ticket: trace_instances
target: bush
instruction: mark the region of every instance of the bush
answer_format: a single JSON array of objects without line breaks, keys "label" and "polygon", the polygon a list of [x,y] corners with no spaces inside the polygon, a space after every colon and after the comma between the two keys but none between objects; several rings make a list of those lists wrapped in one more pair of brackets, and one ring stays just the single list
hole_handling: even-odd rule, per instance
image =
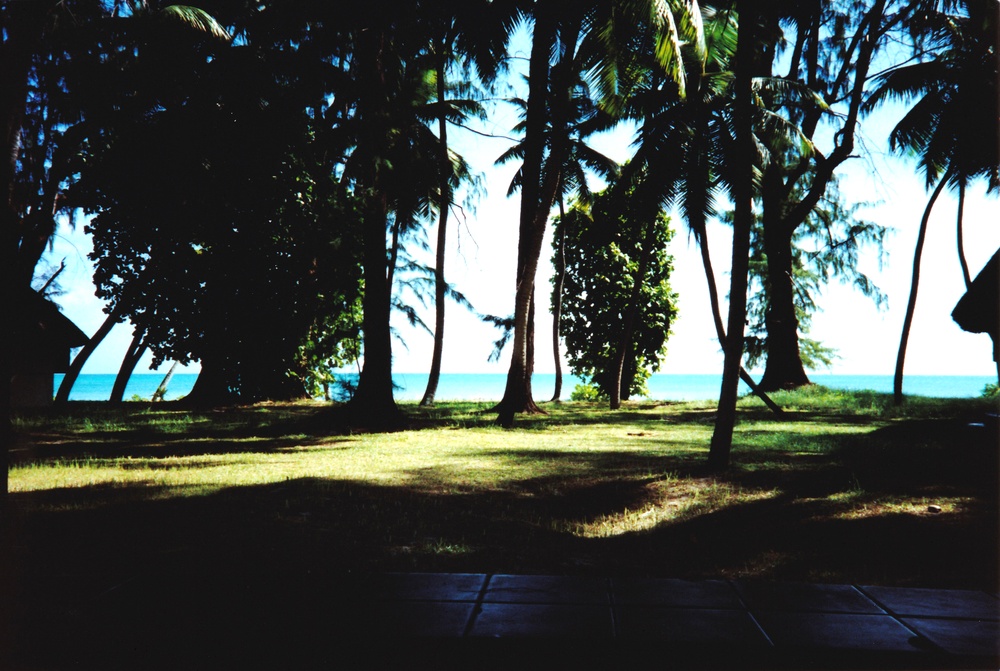
[{"label": "bush", "polygon": [[570,401],[596,402],[608,400],[608,395],[601,391],[597,385],[590,383],[583,383],[575,385],[570,397]]}]

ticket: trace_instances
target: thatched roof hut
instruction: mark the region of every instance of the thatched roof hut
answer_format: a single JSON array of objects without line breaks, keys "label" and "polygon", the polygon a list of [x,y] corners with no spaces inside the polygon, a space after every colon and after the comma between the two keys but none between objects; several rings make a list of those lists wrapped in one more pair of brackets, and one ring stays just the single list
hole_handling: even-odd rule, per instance
[{"label": "thatched roof hut", "polygon": [[968,290],[959,301],[952,313],[953,318],[963,330],[975,333],[988,333],[993,341],[993,359],[1000,364],[1000,316],[1000,250],[998,250],[972,282]]},{"label": "thatched roof hut", "polygon": [[53,401],[54,373],[65,373],[69,366],[71,349],[85,345],[89,337],[60,312],[59,307],[38,293],[30,290],[25,290],[18,297],[18,308],[11,327],[12,337],[8,342],[12,352],[11,404],[16,407],[48,405]]}]

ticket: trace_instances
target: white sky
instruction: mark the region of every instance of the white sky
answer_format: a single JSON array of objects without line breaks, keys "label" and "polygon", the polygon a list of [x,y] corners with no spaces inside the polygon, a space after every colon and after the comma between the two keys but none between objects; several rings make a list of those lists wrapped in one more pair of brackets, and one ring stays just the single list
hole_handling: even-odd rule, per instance
[{"label": "white sky", "polygon": [[[892,374],[908,295],[917,229],[929,195],[912,161],[886,156],[886,134],[901,112],[893,108],[863,121],[864,156],[841,166],[841,189],[847,201],[879,203],[860,215],[894,229],[887,242],[887,264],[879,271],[874,251],[862,254],[862,268],[889,297],[888,309],[879,313],[870,300],[842,284],[829,285],[817,302],[823,310],[814,317],[810,336],[839,351],[839,358],[828,372],[840,374]],[[510,145],[508,140],[486,138],[452,129],[449,137],[475,170],[485,174],[488,193],[462,223],[451,217],[446,276],[479,312],[507,316],[513,311],[519,196],[505,197],[507,187],[517,165],[494,167],[492,162]],[[956,197],[946,191],[938,200],[930,224],[924,252],[920,290],[907,353],[907,375],[995,375],[991,341],[988,335],[965,333],[949,316],[965,289],[956,252],[955,231]],[[673,217],[676,234],[669,247],[675,261],[671,284],[679,296],[679,309],[661,373],[717,373],[723,365],[709,309],[707,289],[698,251],[679,217]],[[59,280],[68,293],[56,299],[66,314],[89,335],[103,322],[102,303],[94,296],[87,236],[63,223],[47,259],[57,264],[64,258],[68,267]],[[499,332],[456,304],[448,304],[443,371],[451,373],[507,372],[510,354],[493,363],[486,361]],[[1000,246],[1000,201],[985,194],[985,185],[979,182],[967,191],[965,217],[966,253],[973,277]],[[536,325],[536,372],[552,372],[551,316],[548,312],[552,252],[547,240],[537,278],[539,314]],[[412,328],[398,315],[392,322],[407,345],[394,341],[394,371],[404,373],[426,373],[431,363],[432,336]],[[84,373],[116,373],[132,335],[129,325],[118,325],[87,363]],[[728,293],[731,236],[729,228],[717,223],[709,227],[709,238],[721,297]],[[631,154],[629,131],[620,131],[596,138],[591,144],[616,160],[626,160]],[[514,109],[502,107],[486,129],[505,136],[517,119]],[[423,310],[425,323],[433,325],[433,308]],[[149,353],[135,371],[148,371]],[[427,239],[436,239],[432,224]],[[424,262],[433,265],[431,253]]]}]

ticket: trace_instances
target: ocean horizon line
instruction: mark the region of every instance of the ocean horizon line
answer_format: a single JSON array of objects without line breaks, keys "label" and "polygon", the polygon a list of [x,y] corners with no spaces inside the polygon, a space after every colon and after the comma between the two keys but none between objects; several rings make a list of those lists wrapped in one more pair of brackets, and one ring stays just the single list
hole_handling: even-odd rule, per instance
[{"label": "ocean horizon line", "polygon": [[[718,400],[722,373],[653,373],[647,382],[648,394],[637,399],[672,401]],[[435,398],[441,401],[498,401],[504,393],[506,373],[442,373]],[[915,375],[904,376],[904,393],[913,396],[968,398],[980,396],[987,384],[996,384],[996,375]],[[894,376],[887,374],[867,374],[855,375],[822,373],[809,376],[814,382],[835,389],[892,393]],[[70,395],[70,400],[91,401],[108,400],[117,374],[109,373],[87,373],[80,376]],[[413,401],[421,399],[427,385],[429,374],[393,372],[394,394],[397,401]],[[163,380],[163,373],[133,373],[124,395],[125,399],[149,399]],[[189,394],[200,373],[177,373],[172,377],[165,399],[175,400]],[[554,389],[556,373],[535,372],[532,382],[537,399],[547,395]],[[566,372],[563,376],[561,399],[570,400],[573,389],[584,381]],[[355,371],[335,374],[349,385],[359,374]],[[747,394],[751,390],[741,382],[740,393]],[[55,375],[55,386],[59,385],[62,375]],[[336,384],[330,390],[336,392]]]}]

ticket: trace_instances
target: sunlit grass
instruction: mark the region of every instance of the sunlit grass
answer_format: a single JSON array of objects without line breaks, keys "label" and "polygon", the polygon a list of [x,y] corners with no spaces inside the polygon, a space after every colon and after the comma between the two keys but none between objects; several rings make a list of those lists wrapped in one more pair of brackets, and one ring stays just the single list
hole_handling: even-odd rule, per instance
[{"label": "sunlit grass", "polygon": [[[928,534],[943,534],[949,526],[964,529],[960,537],[996,543],[994,448],[971,445],[989,436],[962,419],[996,411],[996,402],[914,399],[897,411],[880,395],[811,389],[776,395],[787,413],[776,418],[755,399],[741,400],[730,471],[716,475],[705,468],[716,413],[711,403],[630,403],[614,414],[601,405],[580,403],[545,404],[547,414],[519,417],[515,430],[498,429],[486,403],[454,403],[427,409],[408,404],[409,429],[384,433],[335,428],[323,404],[270,404],[205,412],[133,403],[115,410],[98,404],[71,404],[68,411],[49,410],[18,416],[10,477],[11,497],[23,518],[49,524],[65,516],[88,515],[86,524],[129,525],[153,510],[180,510],[178,528],[213,540],[220,525],[247,525],[250,545],[276,536],[291,544],[321,545],[342,564],[399,568],[560,572],[607,565],[650,573],[730,575],[832,576],[847,580],[853,545],[901,541],[880,526],[900,520],[926,526]],[[188,541],[150,533],[143,551],[156,557]],[[803,529],[832,524],[828,536],[801,536]],[[827,548],[828,559],[814,557],[817,542]]]}]

